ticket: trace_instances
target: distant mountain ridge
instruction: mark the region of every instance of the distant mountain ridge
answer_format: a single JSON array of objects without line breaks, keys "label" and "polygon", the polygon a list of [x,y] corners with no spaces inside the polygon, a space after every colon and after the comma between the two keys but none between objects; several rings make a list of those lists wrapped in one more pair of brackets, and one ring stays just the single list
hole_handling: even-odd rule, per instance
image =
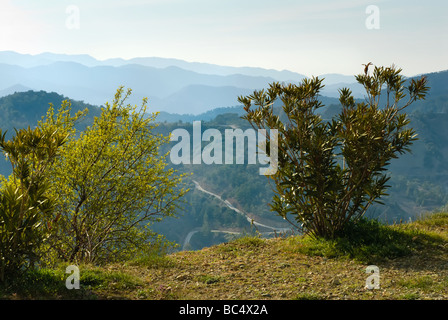
[{"label": "distant mountain ridge", "polygon": [[23,86],[24,85],[18,84],[16,84],[2,90],[0,90],[0,97],[8,96],[17,92],[25,92],[31,90],[31,88]]},{"label": "distant mountain ridge", "polygon": [[[150,100],[150,111],[161,111],[173,114],[199,115],[217,108],[238,106],[237,96],[250,94],[255,90],[266,88],[274,81],[298,83],[307,76],[295,72],[249,67],[232,67],[164,58],[150,57],[135,58],[127,60],[119,58],[100,61],[86,54],[74,55],[43,53],[35,55],[23,54],[11,51],[0,51],[0,96],[28,90],[55,92],[95,105],[102,105],[112,97],[118,87],[122,85],[133,90],[133,94],[130,103],[139,105],[145,96]],[[325,74],[318,77],[323,77],[325,86],[321,91],[322,97],[338,98],[340,88],[349,87],[356,98],[363,98],[364,89],[356,82],[354,76],[335,74]],[[434,81],[434,91],[438,97],[447,93],[447,72],[430,74]],[[436,101],[435,105],[440,106],[440,101]]]},{"label": "distant mountain ridge", "polygon": [[279,71],[271,69],[267,69],[252,67],[240,67],[224,66],[207,63],[195,62],[188,62],[180,59],[153,57],[141,57],[129,59],[115,58],[103,60],[98,60],[86,54],[78,55],[73,55],[49,53],[43,53],[35,55],[22,54],[11,51],[2,51],[0,54],[0,63],[15,64],[27,68],[50,64],[54,62],[75,62],[84,65],[88,67],[105,66],[121,67],[121,66],[134,64],[162,69],[173,66],[178,67],[182,69],[199,73],[219,75],[223,76],[235,74],[239,74],[253,76],[272,77],[281,81],[296,81],[307,76],[286,70]]},{"label": "distant mountain ridge", "polygon": [[[122,85],[133,90],[133,103],[139,104],[144,96],[153,101],[153,106],[160,111],[189,113],[193,110],[197,110],[197,114],[218,107],[226,107],[234,98],[232,106],[237,104],[234,92],[248,92],[252,90],[265,87],[276,79],[265,77],[258,77],[236,74],[226,76],[202,74],[172,66],[163,69],[138,65],[126,65],[118,67],[104,66],[88,67],[79,63],[63,61],[65,62],[54,62],[50,64],[26,68],[21,66],[0,63],[0,72],[3,76],[0,80],[0,91],[15,85],[25,86],[34,90],[55,91],[78,100],[83,100],[94,105],[102,105],[114,94],[116,89]],[[208,100],[204,101],[202,107],[198,108],[196,102],[203,98],[198,94],[186,94],[186,89],[190,86],[203,86],[220,88],[221,94],[216,96],[208,94]],[[179,100],[173,100],[173,96],[178,92]],[[228,98],[223,100],[223,94]],[[158,106],[159,102],[164,108]]]},{"label": "distant mountain ridge", "polygon": [[[100,61],[88,55],[74,55],[43,53],[35,55],[23,54],[11,51],[1,51],[0,56],[0,71],[3,76],[0,80],[0,97],[18,91],[34,90],[55,91],[75,99],[98,105],[103,105],[121,84],[133,89],[133,99],[131,103],[140,104],[143,97],[148,97],[154,110],[182,114],[200,114],[218,108],[238,105],[237,96],[249,94],[254,90],[264,88],[274,81],[285,82],[299,82],[307,76],[286,70],[277,70],[249,67],[239,67],[223,66],[206,63],[191,62],[175,59],[152,57],[143,57],[126,60],[119,58]],[[353,77],[331,74],[322,93],[331,97],[337,97],[337,90],[333,86],[342,82],[352,87]]]}]

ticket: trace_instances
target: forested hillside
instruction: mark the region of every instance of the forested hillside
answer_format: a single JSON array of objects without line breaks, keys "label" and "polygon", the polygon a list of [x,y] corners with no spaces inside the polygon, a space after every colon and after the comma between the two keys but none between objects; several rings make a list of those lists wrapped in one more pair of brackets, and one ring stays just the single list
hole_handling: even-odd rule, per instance
[{"label": "forested hillside", "polygon": [[[289,227],[282,219],[268,209],[273,194],[267,177],[258,174],[259,165],[244,164],[218,165],[192,164],[190,165],[171,165],[178,171],[192,174],[187,180],[191,190],[184,199],[183,209],[177,213],[178,218],[167,218],[153,225],[154,230],[166,236],[167,239],[178,244],[180,248],[200,249],[205,246],[226,241],[240,234],[258,232],[271,232],[272,229],[261,227],[253,222],[268,225],[279,229]],[[415,219],[419,214],[444,206],[448,200],[447,196],[448,156],[448,117],[445,94],[448,72],[427,75],[431,84],[435,84],[426,101],[416,103],[414,110],[410,115],[412,125],[418,134],[419,139],[412,147],[412,154],[405,155],[391,164],[390,196],[385,198],[385,206],[375,206],[370,209],[369,215],[390,223],[397,221]],[[0,98],[0,128],[11,133],[14,128],[33,127],[45,114],[51,102],[57,110],[63,100],[70,98],[54,93],[27,91]],[[229,108],[220,108],[197,116],[162,113],[157,131],[167,135],[177,128],[183,128],[192,133],[192,120],[202,120],[202,131],[211,128],[219,129],[223,134],[226,128],[248,129],[250,125],[239,117],[243,114],[242,108],[236,106]],[[81,129],[92,122],[93,117],[99,115],[99,107],[72,100],[73,112],[87,107],[89,111],[88,115],[77,127]],[[334,98],[321,97],[326,106],[322,111],[324,118],[329,118],[339,109]],[[200,184],[205,190],[221,196],[222,200],[199,190],[193,180]],[[1,173],[7,175],[10,171],[9,164],[2,159]],[[190,233],[189,242],[184,242]],[[165,151],[175,144],[172,142]],[[226,199],[231,206],[225,204]]]},{"label": "forested hillside", "polygon": [[[447,132],[448,114],[445,109],[448,98],[448,72],[440,72],[427,75],[429,85],[435,85],[431,88],[427,101],[417,101],[410,112],[411,126],[417,131],[418,139],[412,146],[410,153],[392,161],[390,166],[389,195],[382,199],[385,205],[375,205],[370,208],[367,215],[388,223],[414,220],[425,212],[432,211],[447,204],[448,148]],[[210,191],[221,195],[223,199],[227,199],[251,216],[282,228],[283,226],[281,219],[268,209],[273,194],[267,177],[258,175],[258,165],[203,165],[177,165],[173,167],[186,172],[193,172],[193,178],[200,182]],[[164,220],[158,227],[168,231],[181,243],[183,235],[189,231],[179,227],[187,221],[190,229],[210,230],[209,217],[214,201],[198,206],[191,205],[195,200],[191,199],[186,206],[180,218],[179,225],[176,221]],[[245,129],[250,126],[239,117],[243,112],[217,115],[215,119],[202,124],[203,132],[208,128],[217,128],[224,134],[225,128],[238,128]],[[321,97],[324,106],[321,112],[324,119],[331,119],[340,109],[336,99]],[[167,133],[176,128],[186,128],[192,135],[192,124],[187,122],[162,125]],[[190,196],[197,199],[210,200],[210,196],[196,190]],[[217,222],[225,215],[215,215],[220,210],[219,206],[215,211],[213,228],[218,228]],[[210,239],[216,238],[217,234],[208,233]],[[224,223],[220,228],[225,229],[231,225]],[[188,217],[195,217],[192,221]]]},{"label": "forested hillside", "polygon": [[[6,130],[6,137],[9,138],[14,134],[14,129],[18,129],[28,127],[35,127],[40,120],[45,116],[50,104],[52,104],[56,110],[61,106],[62,101],[66,100],[70,100],[73,113],[88,108],[89,112],[84,119],[77,124],[77,128],[81,130],[92,123],[94,117],[100,115],[100,108],[80,101],[72,100],[59,94],[54,92],[36,91],[29,90],[25,92],[16,92],[10,95],[0,98],[0,128],[4,133]],[[2,157],[0,161],[0,174],[4,175],[8,175],[11,169],[10,164]]]}]

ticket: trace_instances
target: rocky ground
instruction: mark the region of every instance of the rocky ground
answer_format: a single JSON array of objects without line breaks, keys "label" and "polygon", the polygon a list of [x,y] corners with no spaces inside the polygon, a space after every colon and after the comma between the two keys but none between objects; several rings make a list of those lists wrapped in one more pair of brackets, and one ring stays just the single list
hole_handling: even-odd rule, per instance
[{"label": "rocky ground", "polygon": [[[129,262],[99,267],[91,266],[80,266],[81,280],[81,290],[71,290],[69,298],[92,299],[125,299],[140,300],[144,299],[207,300],[221,299],[242,300],[262,300],[267,299],[280,300],[306,299],[341,300],[369,300],[373,299],[406,300],[428,299],[433,300],[448,300],[448,213],[442,216],[425,222],[416,222],[409,225],[403,225],[403,229],[418,228],[419,233],[408,241],[419,243],[409,254],[395,258],[372,257],[369,261],[315,253],[307,247],[308,245],[301,236],[267,239],[255,237],[245,237],[226,243],[196,251],[181,251],[149,261]],[[8,292],[3,298],[31,299],[42,298],[41,293],[14,293]],[[66,298],[67,289],[63,288],[50,296],[51,299]],[[367,268],[372,265],[378,266],[376,279],[370,278],[373,274],[366,273]],[[366,287],[369,283],[380,287],[372,289]],[[61,273],[61,277],[67,276]]]}]

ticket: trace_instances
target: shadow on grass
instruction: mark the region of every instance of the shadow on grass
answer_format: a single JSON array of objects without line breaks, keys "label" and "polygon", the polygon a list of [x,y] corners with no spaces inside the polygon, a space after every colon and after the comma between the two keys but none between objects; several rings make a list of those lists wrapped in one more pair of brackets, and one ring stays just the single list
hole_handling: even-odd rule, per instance
[{"label": "shadow on grass", "polygon": [[109,295],[118,292],[118,293],[138,287],[141,283],[140,279],[119,271],[109,271],[100,268],[88,266],[80,266],[80,285],[79,289],[73,288],[69,290],[66,286],[66,281],[70,274],[65,273],[65,269],[58,268],[50,269],[45,268],[28,270],[16,275],[11,275],[4,283],[0,283],[0,299],[16,299],[51,300],[55,299],[74,300],[91,300],[104,299],[104,295]]},{"label": "shadow on grass", "polygon": [[67,289],[66,284],[66,279],[69,275],[64,273],[62,270],[44,269],[32,269],[34,270],[29,270],[9,276],[4,283],[0,283],[0,299],[14,299],[27,300],[25,299],[40,300],[67,299],[96,299],[97,297],[84,287],[77,289]]},{"label": "shadow on grass", "polygon": [[309,236],[303,236],[294,246],[300,252],[309,255],[323,256],[329,258],[345,258],[368,264],[373,264],[411,255],[416,254],[431,254],[431,257],[435,259],[448,251],[446,246],[447,242],[442,236],[436,234],[411,225],[385,225],[375,220],[362,219],[356,224],[350,223],[344,232],[344,236],[331,240],[320,238],[313,238]]}]

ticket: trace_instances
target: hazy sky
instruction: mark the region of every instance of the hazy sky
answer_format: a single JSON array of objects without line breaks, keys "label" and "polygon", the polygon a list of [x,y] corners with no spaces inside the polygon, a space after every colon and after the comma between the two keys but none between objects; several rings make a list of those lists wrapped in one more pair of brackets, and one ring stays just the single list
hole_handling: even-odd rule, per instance
[{"label": "hazy sky", "polygon": [[[9,50],[25,53],[35,54],[43,52],[88,54],[100,60],[117,57],[127,58],[140,57],[163,57],[235,66],[252,66],[282,70],[286,69],[310,76],[326,73],[358,74],[361,70],[361,64],[371,61],[377,65],[390,65],[394,63],[403,68],[404,74],[409,75],[448,69],[448,1],[444,0],[367,0],[307,0],[125,0],[0,0],[0,51]],[[373,5],[375,10],[366,12],[366,8]]]}]

